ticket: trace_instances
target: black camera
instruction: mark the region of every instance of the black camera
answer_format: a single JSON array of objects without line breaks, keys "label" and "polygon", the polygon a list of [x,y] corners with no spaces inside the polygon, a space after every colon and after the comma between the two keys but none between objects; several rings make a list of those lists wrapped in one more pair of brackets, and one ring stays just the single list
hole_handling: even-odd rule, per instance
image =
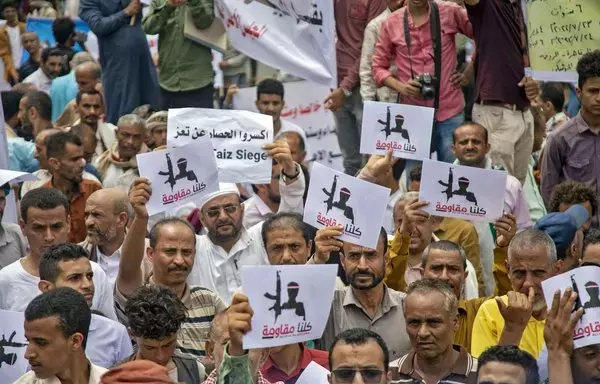
[{"label": "black camera", "polygon": [[423,74],[418,76],[414,80],[421,84],[420,92],[423,99],[430,100],[435,98],[435,86],[436,80],[435,76],[428,73]]}]

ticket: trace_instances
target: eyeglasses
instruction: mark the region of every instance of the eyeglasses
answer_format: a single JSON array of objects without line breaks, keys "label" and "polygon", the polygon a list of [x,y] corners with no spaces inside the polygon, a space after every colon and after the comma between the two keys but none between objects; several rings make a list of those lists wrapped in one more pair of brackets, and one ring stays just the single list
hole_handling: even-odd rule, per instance
[{"label": "eyeglasses", "polygon": [[340,368],[332,371],[337,381],[341,383],[352,383],[357,373],[360,373],[362,377],[362,381],[366,384],[376,384],[380,383],[384,371],[379,369],[371,368],[364,369],[350,368]]},{"label": "eyeglasses", "polygon": [[230,215],[235,214],[240,206],[239,204],[237,205],[230,205],[218,207],[215,207],[207,210],[206,213],[210,218],[215,218],[219,216],[222,209],[227,215]]}]

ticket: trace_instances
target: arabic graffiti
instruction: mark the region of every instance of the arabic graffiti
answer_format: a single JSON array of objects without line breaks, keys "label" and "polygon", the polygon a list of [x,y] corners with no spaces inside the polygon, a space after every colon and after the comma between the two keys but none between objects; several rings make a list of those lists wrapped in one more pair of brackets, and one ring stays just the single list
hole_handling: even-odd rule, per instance
[{"label": "arabic graffiti", "polygon": [[302,116],[317,112],[322,108],[322,104],[317,101],[310,103],[306,106],[299,105],[299,106],[291,108],[287,108],[282,111],[281,117],[288,118],[295,118],[299,116]]},{"label": "arabic graffiti", "polygon": [[343,155],[340,153],[335,153],[331,151],[323,150],[319,150],[314,152],[312,158],[308,160],[311,162],[317,161],[320,162],[326,161],[328,164],[332,164],[334,159],[341,157]]},{"label": "arabic graffiti", "polygon": [[312,126],[309,126],[307,130],[309,133],[305,134],[308,139],[314,139],[312,138],[319,140],[323,137],[327,136],[328,135],[334,135],[337,133],[335,127],[331,127],[327,126],[326,128],[321,128],[313,132],[312,130]]},{"label": "arabic graffiti", "polygon": [[301,286],[295,282],[291,282],[287,284],[287,289],[288,301],[281,304],[281,277],[280,275],[281,271],[277,271],[275,295],[268,292],[263,295],[267,298],[274,301],[273,306],[268,310],[274,312],[275,322],[276,323],[283,310],[294,310],[296,315],[306,320],[306,315],[304,305],[302,302],[297,301],[297,297]]},{"label": "arabic graffiti", "polygon": [[345,187],[341,188],[339,194],[339,200],[336,202],[334,202],[334,196],[336,191],[338,175],[335,175],[332,184],[331,188],[329,191],[324,188],[322,190],[324,194],[329,197],[324,201],[327,208],[327,213],[329,213],[331,209],[335,207],[343,212],[344,216],[350,220],[353,225],[354,223],[354,213],[352,207],[348,206],[348,201],[351,197],[351,193],[349,189]]},{"label": "arabic graffiti", "polygon": [[14,365],[17,360],[18,354],[14,353],[5,353],[5,347],[9,347],[18,348],[26,347],[27,345],[26,343],[22,343],[14,342],[13,340],[16,334],[16,331],[13,331],[10,336],[8,340],[6,340],[4,333],[0,342],[0,366],[1,368],[3,363],[10,365]]},{"label": "arabic graffiti", "polygon": [[446,195],[447,201],[451,198],[455,196],[465,196],[466,200],[473,203],[477,206],[477,201],[476,197],[474,193],[467,190],[470,184],[469,178],[463,177],[458,178],[458,189],[453,191],[453,175],[452,166],[449,169],[448,181],[446,182],[438,179],[438,183],[447,188],[441,192]]},{"label": "arabic graffiti", "polygon": [[[213,128],[212,132],[208,132],[203,129],[194,128],[194,131],[191,136],[192,140],[195,140],[208,134],[211,139],[238,139],[243,142],[249,142],[253,140],[264,140],[269,138],[269,133],[265,130],[261,130],[260,134],[250,134],[240,129],[231,129],[218,132]],[[190,137],[191,128],[188,125],[183,128],[177,126],[175,139],[182,137]]]},{"label": "arabic graffiti", "polygon": [[216,2],[217,13],[219,17],[223,22],[226,28],[230,29],[233,28],[240,30],[242,37],[248,37],[255,40],[260,38],[266,33],[268,29],[267,25],[259,25],[254,21],[249,24],[243,24],[240,14],[236,8],[230,15],[226,8],[220,2]]}]

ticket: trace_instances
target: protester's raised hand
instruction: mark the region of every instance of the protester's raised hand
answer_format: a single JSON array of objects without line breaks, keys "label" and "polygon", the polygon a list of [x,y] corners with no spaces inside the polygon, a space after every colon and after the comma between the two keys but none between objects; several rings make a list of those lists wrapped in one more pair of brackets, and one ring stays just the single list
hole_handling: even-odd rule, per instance
[{"label": "protester's raised hand", "polygon": [[426,212],[421,209],[430,203],[425,201],[420,201],[417,199],[413,199],[408,202],[404,210],[402,222],[399,229],[400,233],[407,236],[410,236],[413,230],[416,223],[420,223],[429,220],[430,214]]},{"label": "protester's raised hand", "polygon": [[237,84],[233,84],[228,87],[226,95],[224,102],[225,104],[232,105],[233,103],[233,98],[235,94],[239,91],[239,88]]},{"label": "protester's raised hand", "polygon": [[380,184],[384,181],[385,177],[388,173],[392,171],[392,167],[400,158],[393,158],[393,150],[389,150],[385,155],[371,155],[366,165],[361,171],[360,177],[364,177],[365,179],[373,181]]},{"label": "protester's raised hand", "polygon": [[583,309],[581,308],[573,312],[572,309],[577,298],[577,295],[569,286],[561,296],[561,291],[556,291],[553,297],[552,305],[547,315],[544,330],[544,339],[549,353],[560,353],[570,357],[573,350],[573,334],[575,327],[583,314]]},{"label": "protester's raised hand", "polygon": [[497,234],[497,238],[496,242],[497,246],[501,247],[505,247],[509,245],[513,237],[515,236],[517,228],[516,227],[516,217],[512,214],[508,213],[504,213],[504,215],[493,224]]},{"label": "protester's raised hand", "polygon": [[253,314],[253,311],[249,303],[248,297],[240,293],[236,293],[233,298],[231,306],[226,310],[230,340],[228,352],[230,356],[239,356],[244,354],[243,345],[243,337],[247,332],[251,330],[251,322]]},{"label": "protester's raised hand", "polygon": [[146,178],[138,177],[140,178],[136,178],[129,192],[129,199],[134,211],[135,217],[148,218],[147,204],[149,200],[152,193],[152,189],[150,185],[150,181]]},{"label": "protester's raised hand", "polygon": [[499,296],[495,298],[500,312],[505,322],[505,327],[511,327],[524,330],[528,323],[532,315],[533,303],[535,296],[535,289],[530,287],[528,295],[525,295],[519,292],[509,291],[507,294],[508,299],[505,305]]},{"label": "protester's raised hand", "polygon": [[331,252],[342,250],[343,242],[337,239],[343,235],[343,224],[330,227],[324,228],[318,230],[315,237],[315,253],[313,256],[314,261],[319,264],[324,264],[329,260]]},{"label": "protester's raised hand", "polygon": [[297,174],[297,170],[296,165],[292,157],[291,151],[289,145],[286,141],[282,140],[278,140],[272,143],[264,145],[262,148],[268,150],[268,155],[274,159],[278,164],[280,164],[284,173],[291,176]]}]

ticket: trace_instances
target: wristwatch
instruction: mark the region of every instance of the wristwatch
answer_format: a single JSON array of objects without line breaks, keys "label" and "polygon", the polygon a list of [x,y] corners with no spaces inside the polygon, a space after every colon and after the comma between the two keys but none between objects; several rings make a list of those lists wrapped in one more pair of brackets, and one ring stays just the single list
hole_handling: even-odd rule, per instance
[{"label": "wristwatch", "polygon": [[344,88],[341,88],[346,98],[348,98],[352,95],[352,91],[350,91]]},{"label": "wristwatch", "polygon": [[288,180],[290,181],[294,180],[299,177],[300,171],[298,165],[296,165],[296,174],[294,175],[290,175],[286,174],[282,169],[281,173],[283,176],[283,180],[284,182]]}]

